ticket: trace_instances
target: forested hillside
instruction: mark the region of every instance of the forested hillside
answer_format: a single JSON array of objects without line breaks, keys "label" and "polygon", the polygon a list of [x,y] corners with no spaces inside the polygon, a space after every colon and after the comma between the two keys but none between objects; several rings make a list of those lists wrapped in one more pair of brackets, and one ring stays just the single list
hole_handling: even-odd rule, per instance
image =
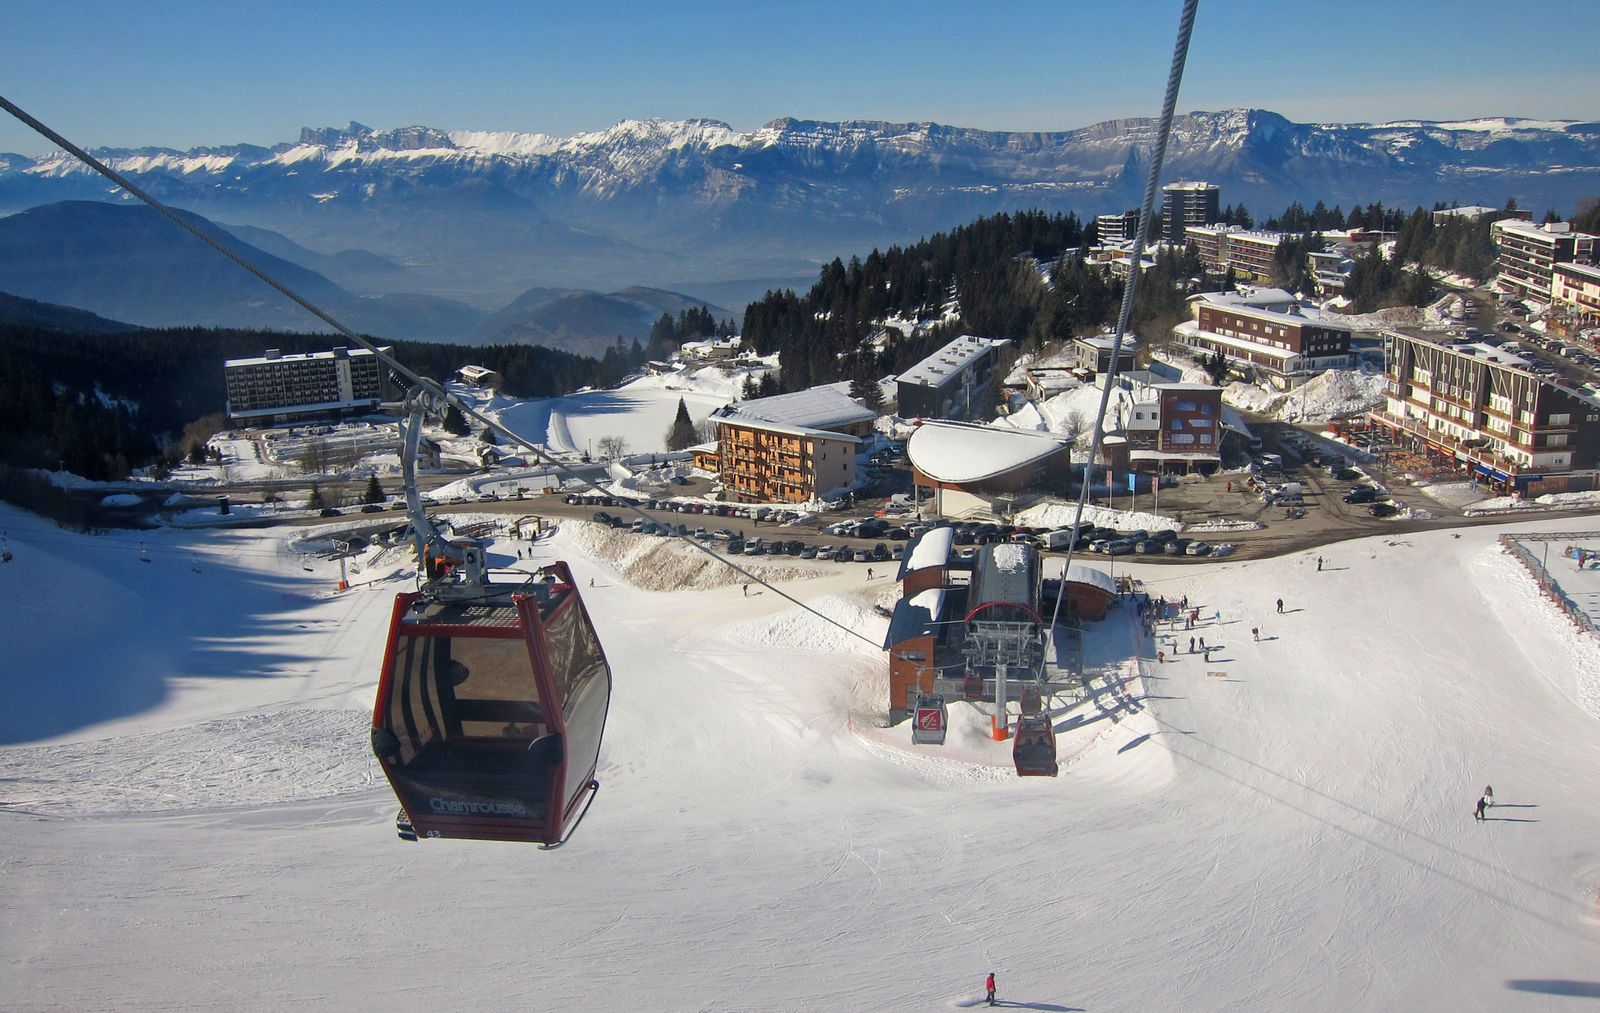
[{"label": "forested hillside", "polygon": [[[837,259],[822,269],[818,282],[802,297],[791,291],[771,292],[747,308],[742,332],[745,342],[762,354],[779,353],[783,390],[799,390],[817,383],[899,372],[961,332],[1009,338],[1030,346],[1096,331],[1115,321],[1124,285],[1080,257],[1085,232],[1077,217],[1032,211],[991,216],[906,247],[892,246],[846,264]],[[1198,260],[1189,252],[1161,256],[1141,280],[1132,326],[1151,334],[1165,333],[1185,316],[1183,299],[1200,270]],[[894,317],[907,322],[940,321],[908,337],[883,324]]]}]

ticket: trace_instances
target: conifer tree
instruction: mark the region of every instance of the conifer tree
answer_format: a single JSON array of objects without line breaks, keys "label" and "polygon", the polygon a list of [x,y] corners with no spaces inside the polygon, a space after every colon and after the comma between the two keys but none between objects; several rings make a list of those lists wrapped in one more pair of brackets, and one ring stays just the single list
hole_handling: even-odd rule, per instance
[{"label": "conifer tree", "polygon": [[381,504],[386,498],[379,481],[376,475],[371,475],[363,495],[363,504]]},{"label": "conifer tree", "polygon": [[665,444],[668,451],[681,451],[695,445],[697,439],[694,425],[684,400],[681,396],[675,418],[666,435]]}]

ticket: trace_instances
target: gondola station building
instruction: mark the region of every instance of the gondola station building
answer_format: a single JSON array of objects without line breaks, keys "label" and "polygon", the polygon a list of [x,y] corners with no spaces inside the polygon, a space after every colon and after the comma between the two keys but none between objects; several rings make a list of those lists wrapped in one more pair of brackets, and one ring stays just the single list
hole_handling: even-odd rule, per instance
[{"label": "gondola station building", "polygon": [[1000,518],[1065,488],[1069,461],[1070,440],[1059,434],[950,421],[929,421],[917,425],[906,445],[919,502],[924,488],[930,490],[933,510],[937,516]]}]

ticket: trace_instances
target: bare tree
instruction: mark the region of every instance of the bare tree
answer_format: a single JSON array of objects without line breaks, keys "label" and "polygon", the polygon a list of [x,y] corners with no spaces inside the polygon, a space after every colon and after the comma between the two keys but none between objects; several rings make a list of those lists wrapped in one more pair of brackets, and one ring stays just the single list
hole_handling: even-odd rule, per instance
[{"label": "bare tree", "polygon": [[615,460],[620,458],[626,453],[627,443],[624,437],[618,436],[604,436],[597,441],[597,445],[601,458],[609,460]]}]

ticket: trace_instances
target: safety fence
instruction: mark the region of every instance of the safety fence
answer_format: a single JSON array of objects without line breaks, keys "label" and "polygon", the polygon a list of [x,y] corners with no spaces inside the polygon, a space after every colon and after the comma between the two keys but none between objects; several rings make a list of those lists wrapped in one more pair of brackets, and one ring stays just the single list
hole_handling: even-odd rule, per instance
[{"label": "safety fence", "polygon": [[1563,542],[1579,543],[1597,538],[1595,531],[1581,532],[1534,532],[1519,534],[1503,534],[1499,538],[1502,548],[1520,562],[1539,586],[1547,598],[1559,608],[1580,632],[1598,633],[1594,618],[1563,590],[1543,563],[1522,541]]}]

